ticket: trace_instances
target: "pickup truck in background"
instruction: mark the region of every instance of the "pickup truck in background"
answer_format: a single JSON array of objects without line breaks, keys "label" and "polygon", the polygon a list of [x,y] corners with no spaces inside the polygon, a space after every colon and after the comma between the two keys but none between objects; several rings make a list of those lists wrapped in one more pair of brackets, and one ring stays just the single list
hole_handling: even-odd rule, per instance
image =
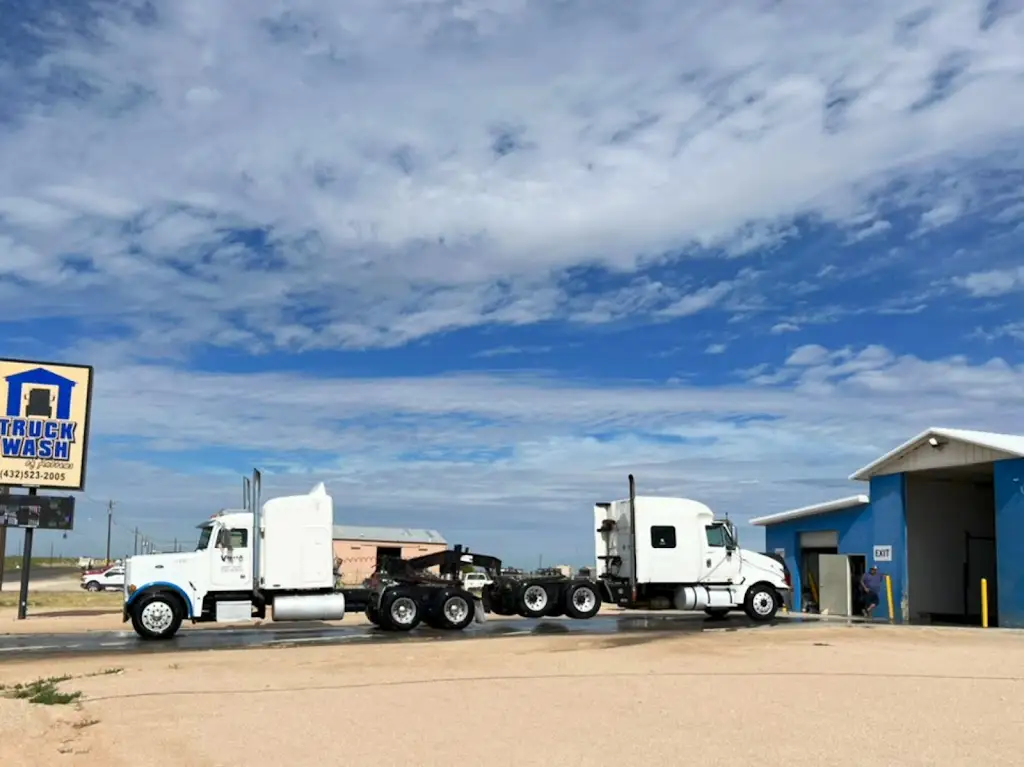
[{"label": "pickup truck in background", "polygon": [[124,576],[125,572],[124,567],[120,565],[115,565],[102,570],[86,572],[81,577],[80,587],[91,592],[98,592],[106,590],[120,590],[124,588],[125,580]]}]

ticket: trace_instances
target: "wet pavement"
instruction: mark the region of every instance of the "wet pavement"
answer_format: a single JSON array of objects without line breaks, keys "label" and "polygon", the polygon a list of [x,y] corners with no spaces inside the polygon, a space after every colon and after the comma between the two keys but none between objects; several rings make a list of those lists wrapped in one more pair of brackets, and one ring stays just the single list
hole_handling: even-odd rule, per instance
[{"label": "wet pavement", "polygon": [[444,631],[421,627],[409,633],[382,631],[372,626],[349,626],[320,623],[269,623],[256,627],[194,629],[184,628],[173,640],[153,642],[140,640],[133,631],[112,631],[71,634],[23,634],[0,636],[0,661],[46,657],[67,657],[99,654],[175,652],[308,645],[335,645],[372,642],[447,641],[539,635],[565,635],[592,636],[673,634],[709,631],[730,631],[796,624],[800,621],[779,619],[769,624],[754,624],[742,615],[719,620],[709,620],[702,614],[680,614],[664,615],[639,613],[627,616],[602,616],[587,621],[552,618],[535,620],[519,619],[492,619],[459,632]]}]

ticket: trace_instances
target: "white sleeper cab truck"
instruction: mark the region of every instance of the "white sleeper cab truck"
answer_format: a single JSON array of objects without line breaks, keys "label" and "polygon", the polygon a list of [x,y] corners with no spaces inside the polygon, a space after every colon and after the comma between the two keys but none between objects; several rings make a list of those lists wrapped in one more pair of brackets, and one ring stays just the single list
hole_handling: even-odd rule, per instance
[{"label": "white sleeper cab truck", "polygon": [[131,620],[135,632],[144,639],[168,639],[174,636],[183,622],[239,622],[265,617],[269,606],[274,621],[337,620],[345,616],[345,595],[335,589],[334,561],[332,540],[333,503],[322,482],[308,494],[271,499],[261,506],[259,496],[260,474],[254,471],[252,483],[245,482],[246,509],[216,513],[200,528],[199,543],[194,551],[129,557],[125,566],[123,620]]},{"label": "white sleeper cab truck", "polygon": [[594,510],[596,529],[596,553],[603,600],[626,608],[653,609],[704,610],[709,616],[719,618],[734,610],[742,610],[753,621],[764,622],[774,618],[790,586],[784,566],[770,556],[738,548],[734,527],[727,521],[716,521],[710,508],[697,501],[679,498],[636,496],[634,478],[629,475],[629,499],[595,504]]}]

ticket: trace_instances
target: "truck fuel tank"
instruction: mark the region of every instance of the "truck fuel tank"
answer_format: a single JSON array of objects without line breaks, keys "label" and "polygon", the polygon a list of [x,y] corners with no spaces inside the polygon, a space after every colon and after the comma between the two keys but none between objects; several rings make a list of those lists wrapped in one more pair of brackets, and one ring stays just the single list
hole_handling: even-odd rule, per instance
[{"label": "truck fuel tank", "polygon": [[345,614],[346,605],[344,594],[339,592],[328,593],[280,596],[274,598],[272,608],[272,621],[283,621],[341,620]]}]

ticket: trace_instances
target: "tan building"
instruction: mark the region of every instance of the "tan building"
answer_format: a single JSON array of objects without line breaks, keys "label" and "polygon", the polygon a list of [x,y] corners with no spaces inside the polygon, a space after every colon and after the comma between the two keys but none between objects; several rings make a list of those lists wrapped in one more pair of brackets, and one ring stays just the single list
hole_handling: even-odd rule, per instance
[{"label": "tan building", "polygon": [[380,556],[390,556],[410,558],[445,550],[448,542],[436,530],[338,525],[334,527],[333,542],[335,560],[340,559],[341,582],[346,585],[358,585],[373,573]]}]

